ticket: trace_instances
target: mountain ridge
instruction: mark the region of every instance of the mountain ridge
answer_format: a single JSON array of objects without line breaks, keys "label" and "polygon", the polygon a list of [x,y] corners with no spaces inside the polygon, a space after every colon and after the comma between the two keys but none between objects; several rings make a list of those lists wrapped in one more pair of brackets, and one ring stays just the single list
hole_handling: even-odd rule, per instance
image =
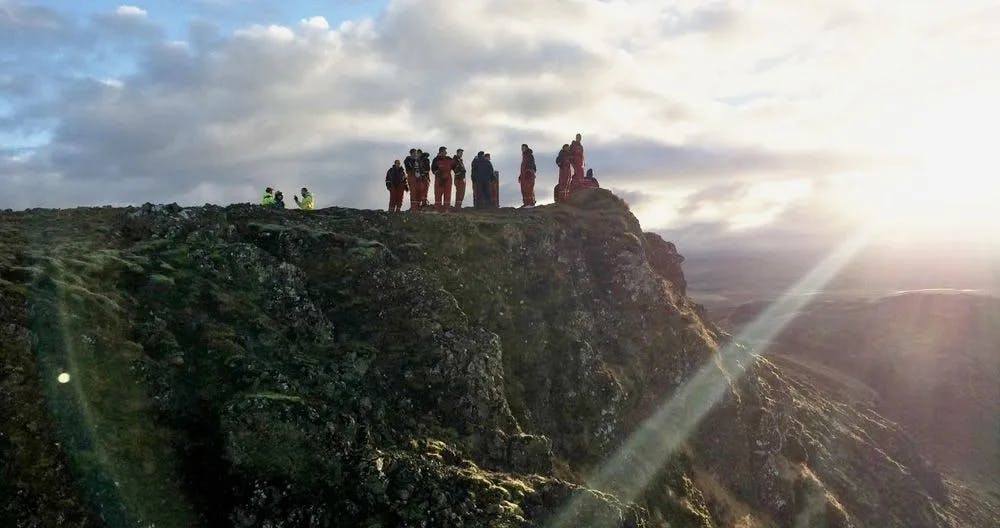
[{"label": "mountain ridge", "polygon": [[[747,350],[734,347],[736,372],[718,354],[729,340],[686,295],[681,256],[671,244],[643,231],[624,203],[606,191],[582,192],[567,204],[524,210],[396,215],[334,208],[310,212],[268,210],[252,205],[32,211],[0,214],[0,288],[3,304],[0,445],[4,474],[0,518],[19,526],[259,526],[674,526],[989,526],[999,515],[990,498],[941,477],[900,429],[869,407],[854,407],[818,390],[808,377],[786,372]],[[722,400],[677,404],[679,409],[711,408],[662,460],[620,450],[701,373],[707,373]],[[647,481],[637,495],[625,478],[588,488],[591,477],[618,456]],[[63,372],[73,376],[67,385],[55,380]]]},{"label": "mountain ridge", "polygon": [[[1000,298],[987,294],[950,290],[907,291],[876,298],[856,300],[820,297],[799,309],[788,325],[763,352],[769,356],[836,372],[838,376],[864,384],[886,416],[904,426],[918,441],[927,455],[949,469],[988,486],[998,486],[999,462],[997,434],[1000,414],[1000,369],[995,344],[1000,341]],[[767,303],[755,303],[720,312],[719,323],[735,330],[757,316]]]}]

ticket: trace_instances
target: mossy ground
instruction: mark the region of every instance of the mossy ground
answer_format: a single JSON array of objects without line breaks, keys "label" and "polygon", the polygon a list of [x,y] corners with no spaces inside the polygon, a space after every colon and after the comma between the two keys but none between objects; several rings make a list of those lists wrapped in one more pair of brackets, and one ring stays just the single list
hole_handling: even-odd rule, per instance
[{"label": "mossy ground", "polygon": [[[697,475],[722,470],[722,456],[769,434],[754,413],[786,401],[766,391],[766,371],[743,390],[761,397],[728,402],[719,416],[735,440],[713,451],[703,439],[668,460],[635,503],[577,484],[677,387],[712,356],[721,337],[684,296],[678,254],[660,239],[646,237],[622,202],[604,191],[581,194],[572,204],[516,210],[394,214],[333,208],[310,212],[269,210],[253,206],[37,211],[0,215],[0,294],[3,299],[0,460],[4,462],[0,519],[16,526],[541,526],[572,497],[582,497],[584,511],[620,526],[716,526],[728,519],[717,497],[700,489]],[[759,466],[735,464],[736,477],[717,479],[740,502],[764,511],[759,517],[781,519],[772,499],[795,501],[793,485],[767,496],[750,482]],[[62,371],[72,374],[70,384],[55,381]]]}]

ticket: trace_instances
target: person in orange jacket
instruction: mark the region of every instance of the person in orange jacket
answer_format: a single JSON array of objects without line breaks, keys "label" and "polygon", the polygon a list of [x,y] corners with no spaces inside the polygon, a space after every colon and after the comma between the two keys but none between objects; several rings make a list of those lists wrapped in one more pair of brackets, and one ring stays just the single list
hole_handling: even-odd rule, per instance
[{"label": "person in orange jacket", "polygon": [[464,199],[466,183],[466,170],[463,159],[463,149],[459,148],[453,158],[453,164],[455,191],[455,209],[461,209]]},{"label": "person in orange jacket", "polygon": [[583,170],[584,164],[584,149],[582,145],[582,136],[578,133],[570,146],[570,157],[573,170],[572,180],[582,180],[585,175]]},{"label": "person in orange jacket", "polygon": [[522,160],[518,179],[520,184],[523,203],[522,207],[531,207],[535,205],[535,198],[534,189],[536,173],[536,165],[532,149],[526,144],[522,144],[521,148],[522,154]]},{"label": "person in orange jacket", "polygon": [[571,171],[571,157],[569,144],[564,144],[556,159],[556,163],[559,168],[559,177],[556,189],[555,201],[564,201],[568,196]]},{"label": "person in orange jacket", "polygon": [[447,151],[446,147],[442,146],[431,164],[431,170],[435,177],[434,187],[435,207],[438,210],[444,210],[451,206],[451,197],[452,175],[454,164],[453,159],[447,155]]},{"label": "person in orange jacket", "polygon": [[395,160],[393,166],[388,169],[385,178],[386,187],[390,194],[389,207],[389,211],[401,211],[404,193],[408,190],[407,175],[399,159]]}]

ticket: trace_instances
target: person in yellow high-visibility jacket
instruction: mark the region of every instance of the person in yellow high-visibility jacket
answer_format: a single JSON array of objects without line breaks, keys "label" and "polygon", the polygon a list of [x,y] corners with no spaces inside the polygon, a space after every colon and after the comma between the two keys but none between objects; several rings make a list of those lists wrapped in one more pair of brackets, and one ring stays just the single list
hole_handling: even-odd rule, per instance
[{"label": "person in yellow high-visibility jacket", "polygon": [[271,187],[267,187],[261,201],[261,205],[266,206],[273,206],[275,202],[274,193],[273,189]]},{"label": "person in yellow high-visibility jacket", "polygon": [[312,193],[308,191],[308,189],[303,187],[301,191],[302,196],[301,201],[298,196],[293,196],[295,203],[303,210],[314,210],[314,197]]}]

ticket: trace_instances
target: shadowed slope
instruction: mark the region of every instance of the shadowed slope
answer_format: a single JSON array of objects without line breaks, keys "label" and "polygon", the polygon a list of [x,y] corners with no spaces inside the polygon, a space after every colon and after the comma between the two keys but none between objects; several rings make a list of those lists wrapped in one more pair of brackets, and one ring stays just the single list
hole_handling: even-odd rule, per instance
[{"label": "shadowed slope", "polygon": [[[2,401],[13,412],[0,415],[5,492],[0,512],[16,525],[207,526],[542,526],[567,504],[577,504],[576,525],[655,526],[988,525],[992,509],[977,496],[957,496],[922,459],[907,438],[869,408],[850,409],[806,380],[787,376],[765,361],[744,353],[745,378],[737,379],[719,361],[715,374],[727,378],[718,404],[668,458],[647,468],[650,483],[634,502],[619,499],[617,482],[595,491],[582,484],[648,416],[698,371],[717,362],[719,345],[726,340],[684,296],[679,254],[659,237],[646,237],[623,203],[605,190],[579,194],[565,206],[441,214],[394,214],[357,210],[279,211],[252,206],[35,211],[0,215],[4,259],[0,265],[5,311],[3,348]],[[43,446],[48,456],[36,462],[24,444]],[[52,381],[64,369],[73,376],[66,386]],[[38,514],[34,504],[54,505]]]}]

